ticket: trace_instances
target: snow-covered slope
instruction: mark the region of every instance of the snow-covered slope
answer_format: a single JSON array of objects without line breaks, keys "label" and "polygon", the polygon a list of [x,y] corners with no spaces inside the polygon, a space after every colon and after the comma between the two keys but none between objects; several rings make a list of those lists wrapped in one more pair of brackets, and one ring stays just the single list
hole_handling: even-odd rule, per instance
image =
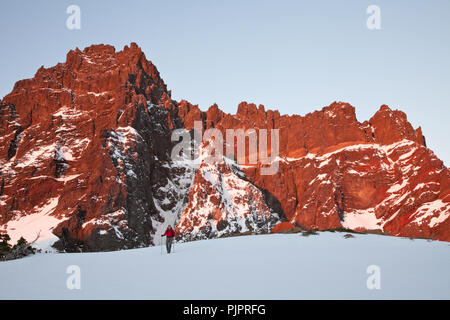
[{"label": "snow-covered slope", "polygon": [[[372,235],[356,234],[355,238],[345,239],[342,233],[323,232],[305,238],[300,234],[282,234],[262,235],[205,240],[176,244],[173,255],[161,254],[160,247],[153,247],[101,253],[40,254],[22,259],[0,263],[0,299],[249,299],[450,299],[450,244],[441,242]],[[81,289],[69,290],[65,284],[71,274],[67,274],[68,267],[74,265],[80,268]],[[380,267],[380,290],[367,288],[367,279],[372,275],[367,273],[367,268],[373,265]]]}]

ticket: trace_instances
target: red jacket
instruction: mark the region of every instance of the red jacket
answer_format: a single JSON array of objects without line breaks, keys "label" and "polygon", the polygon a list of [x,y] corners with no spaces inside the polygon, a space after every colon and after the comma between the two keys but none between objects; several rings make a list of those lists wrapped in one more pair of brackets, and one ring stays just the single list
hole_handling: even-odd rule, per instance
[{"label": "red jacket", "polygon": [[162,235],[165,236],[170,237],[170,238],[175,236],[175,231],[172,229],[167,228],[164,234]]}]

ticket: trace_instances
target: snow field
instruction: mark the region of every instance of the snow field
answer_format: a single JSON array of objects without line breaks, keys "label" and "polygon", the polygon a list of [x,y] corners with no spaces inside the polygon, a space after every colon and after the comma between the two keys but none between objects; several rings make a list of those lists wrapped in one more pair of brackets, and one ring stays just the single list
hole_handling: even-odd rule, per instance
[{"label": "snow field", "polygon": [[[0,299],[450,299],[450,244],[445,242],[432,242],[376,235],[354,234],[355,238],[345,239],[342,233],[321,232],[317,235],[305,237],[300,234],[277,234],[246,236],[189,242],[176,244],[174,254],[161,254],[159,246],[146,248],[103,253],[39,254],[22,259],[0,263]],[[380,268],[381,289],[367,289],[367,280],[371,275],[367,273],[367,268],[374,264]],[[68,289],[66,283],[71,274],[66,272],[70,265],[79,266],[81,289]]]}]

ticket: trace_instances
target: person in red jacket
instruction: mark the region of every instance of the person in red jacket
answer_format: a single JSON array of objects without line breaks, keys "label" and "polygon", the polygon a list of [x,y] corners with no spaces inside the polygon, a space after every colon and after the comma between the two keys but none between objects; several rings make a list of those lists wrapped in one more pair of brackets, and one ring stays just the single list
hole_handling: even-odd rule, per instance
[{"label": "person in red jacket", "polygon": [[168,227],[165,232],[161,237],[165,236],[167,237],[166,242],[166,249],[168,254],[170,254],[171,250],[172,243],[175,236],[175,233],[174,229],[172,229],[171,225],[168,225]]}]

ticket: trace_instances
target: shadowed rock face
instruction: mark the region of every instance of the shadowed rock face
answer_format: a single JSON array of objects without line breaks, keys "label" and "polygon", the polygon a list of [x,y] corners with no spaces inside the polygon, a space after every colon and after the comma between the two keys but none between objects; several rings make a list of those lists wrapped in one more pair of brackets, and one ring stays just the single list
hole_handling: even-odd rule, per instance
[{"label": "shadowed rock face", "polygon": [[[154,245],[167,224],[178,223],[179,237],[186,240],[213,237],[245,232],[266,232],[280,222],[287,221],[305,228],[327,229],[344,227],[354,229],[379,229],[398,236],[421,237],[450,241],[450,172],[426,145],[420,127],[415,130],[408,121],[404,113],[384,106],[368,121],[361,123],[356,120],[354,107],[346,103],[335,102],[321,110],[302,116],[289,116],[245,102],[240,103],[236,115],[226,114],[213,104],[205,113],[187,101],[175,102],[155,67],[135,43],[118,52],[112,46],[94,45],[81,51],[77,49],[69,52],[66,61],[48,69],[41,67],[33,79],[20,80],[0,104],[0,231],[23,235],[44,229],[50,237],[55,235],[60,239],[54,246],[67,251],[100,251]],[[279,170],[273,175],[261,175],[261,162],[239,166],[229,159],[217,164],[193,166],[191,161],[172,161],[170,155],[175,142],[170,141],[173,129],[183,128],[192,133],[195,121],[201,121],[203,129],[216,128],[225,133],[225,129],[279,129]],[[19,223],[26,217],[32,217],[33,223]]]}]

